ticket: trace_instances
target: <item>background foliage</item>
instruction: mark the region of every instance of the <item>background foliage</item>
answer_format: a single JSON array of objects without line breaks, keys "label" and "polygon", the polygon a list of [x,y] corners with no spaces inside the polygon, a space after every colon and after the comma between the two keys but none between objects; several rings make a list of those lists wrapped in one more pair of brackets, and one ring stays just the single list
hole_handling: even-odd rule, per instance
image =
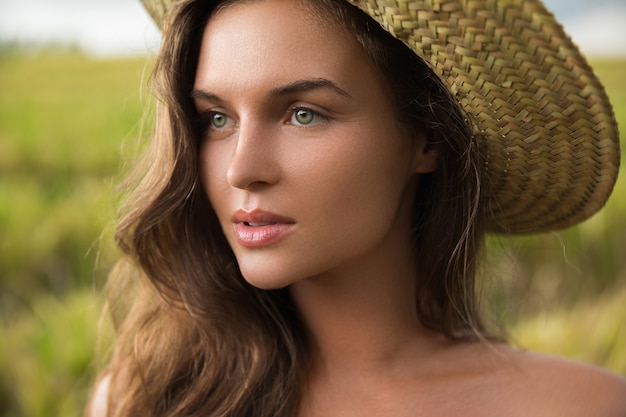
[{"label": "background foliage", "polygon": [[[144,88],[150,65],[144,59],[92,60],[70,51],[29,53],[4,49],[0,57],[0,417],[69,417],[81,415],[95,371],[96,335],[99,327],[100,291],[102,283],[117,254],[112,241],[116,201],[114,187],[125,168],[122,163],[135,153],[140,121],[146,106]],[[626,375],[626,278],[626,179],[622,176],[606,209],[580,226],[566,231],[537,237],[512,238],[494,237],[489,242],[491,256],[485,270],[489,303],[521,346],[593,362]],[[607,87],[622,126],[626,126],[626,77],[623,61],[601,61],[593,64]]]}]

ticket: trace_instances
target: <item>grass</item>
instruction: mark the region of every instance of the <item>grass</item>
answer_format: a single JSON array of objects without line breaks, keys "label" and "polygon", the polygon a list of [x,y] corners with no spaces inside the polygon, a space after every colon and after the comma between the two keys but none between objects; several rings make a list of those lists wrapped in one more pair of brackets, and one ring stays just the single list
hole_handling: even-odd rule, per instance
[{"label": "grass", "polygon": [[112,244],[100,245],[99,236],[114,218],[112,184],[120,169],[120,150],[125,140],[137,134],[137,124],[143,112],[139,89],[145,65],[144,60],[92,61],[77,54],[60,56],[54,55],[0,57],[0,215],[3,232],[0,236],[0,259],[3,287],[12,295],[3,299],[4,308],[28,297],[29,293],[43,289],[60,295],[75,287],[89,284],[93,280],[94,263],[99,253],[106,266],[113,255]]},{"label": "grass", "polygon": [[521,321],[513,330],[513,336],[526,348],[532,350],[598,364],[626,376],[626,331],[623,326],[626,321],[626,286],[613,293],[605,293],[591,301],[580,302],[574,307],[561,307],[549,314],[544,313],[536,314]]},{"label": "grass", "polygon": [[88,391],[92,383],[93,355],[97,340],[99,309],[98,296],[91,291],[81,290],[68,292],[62,299],[43,293],[35,295],[29,302],[30,309],[14,316],[12,320],[0,329],[0,340],[4,340],[0,361],[3,371],[0,381],[0,415],[6,416],[13,415],[38,417],[59,416],[80,416],[85,408]]},{"label": "grass", "polygon": [[[0,417],[80,416],[93,375],[99,308],[99,289],[117,253],[112,242],[116,203],[114,189],[127,154],[132,154],[139,131],[138,124],[146,104],[141,88],[145,85],[146,63],[140,59],[94,61],[75,53],[22,55],[22,53],[0,54],[0,370]],[[489,243],[493,254],[489,267],[493,304],[521,345],[540,351],[567,356],[604,366],[626,375],[626,236],[619,232],[626,229],[626,180],[623,175],[605,209],[581,226],[562,232],[537,237],[492,239]],[[593,63],[612,97],[619,123],[626,127],[626,78],[623,61],[605,61]]]},{"label": "grass", "polygon": [[0,55],[0,365],[0,416],[77,416],[82,414],[87,391],[92,381],[95,340],[99,308],[96,293],[117,254],[112,241],[115,213],[114,185],[120,172],[123,149],[133,148],[145,104],[139,90],[146,71],[146,59],[95,61],[75,53],[23,55],[13,53]]}]

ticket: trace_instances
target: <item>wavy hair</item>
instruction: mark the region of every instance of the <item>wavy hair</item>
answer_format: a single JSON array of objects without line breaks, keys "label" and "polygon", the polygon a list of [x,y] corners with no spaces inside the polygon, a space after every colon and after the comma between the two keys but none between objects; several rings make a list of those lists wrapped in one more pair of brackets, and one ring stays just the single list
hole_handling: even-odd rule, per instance
[{"label": "wavy hair", "polygon": [[[159,101],[156,128],[150,149],[127,185],[129,193],[115,237],[124,255],[109,277],[108,300],[118,333],[114,353],[106,374],[109,381],[109,416],[181,416],[284,417],[296,415],[309,360],[307,334],[287,289],[267,291],[254,288],[245,282],[199,181],[198,165],[201,128],[191,96],[204,26],[217,8],[248,0],[207,1],[185,0],[176,2],[165,25],[163,42],[153,75],[155,95]],[[481,195],[480,154],[468,119],[450,92],[426,63],[364,13],[344,0],[299,0],[318,16],[358,40],[374,65],[385,75],[394,94],[398,119],[409,132],[425,134],[438,156],[438,169],[422,178],[414,206],[414,229],[415,255],[420,272],[416,288],[416,311],[422,324],[455,340],[488,336],[480,317],[475,290],[476,263],[484,235],[480,201]]]}]

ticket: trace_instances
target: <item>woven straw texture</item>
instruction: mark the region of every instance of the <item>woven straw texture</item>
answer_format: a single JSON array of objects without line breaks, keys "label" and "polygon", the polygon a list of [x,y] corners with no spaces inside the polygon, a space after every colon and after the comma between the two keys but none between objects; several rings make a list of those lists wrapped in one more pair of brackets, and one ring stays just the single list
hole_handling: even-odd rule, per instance
[{"label": "woven straw texture", "polygon": [[[604,205],[615,184],[619,165],[619,136],[613,112],[603,87],[584,58],[554,18],[538,0],[348,0],[368,13],[392,34],[405,42],[432,66],[464,108],[475,125],[475,132],[484,157],[485,198],[484,209],[488,214],[490,232],[529,233],[565,228],[587,219]],[[160,23],[172,0],[142,0],[155,21]]]}]

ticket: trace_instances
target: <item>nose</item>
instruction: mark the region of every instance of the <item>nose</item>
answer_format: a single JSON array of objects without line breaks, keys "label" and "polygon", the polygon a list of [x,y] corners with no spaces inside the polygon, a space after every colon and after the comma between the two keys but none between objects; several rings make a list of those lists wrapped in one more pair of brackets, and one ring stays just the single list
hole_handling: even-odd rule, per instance
[{"label": "nose", "polygon": [[227,172],[227,179],[230,185],[236,188],[245,189],[255,188],[273,184],[278,181],[279,171],[275,138],[270,128],[264,128],[261,124],[252,122],[246,123],[241,122],[238,132],[238,135]]}]

